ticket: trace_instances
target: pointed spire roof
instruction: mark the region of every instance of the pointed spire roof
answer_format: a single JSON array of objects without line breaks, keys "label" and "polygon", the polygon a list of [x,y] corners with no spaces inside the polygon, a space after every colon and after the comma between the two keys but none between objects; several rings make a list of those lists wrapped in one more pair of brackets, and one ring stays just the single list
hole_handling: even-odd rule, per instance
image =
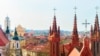
[{"label": "pointed spire roof", "polygon": [[95,21],[94,28],[94,32],[99,31],[99,25],[98,14],[96,14]]},{"label": "pointed spire roof", "polygon": [[78,34],[76,33],[77,31],[77,20],[76,13],[74,19],[74,23],[73,34],[76,34],[74,33]]},{"label": "pointed spire roof", "polygon": [[54,15],[53,25],[52,30],[53,32],[57,32],[57,27],[56,20],[56,16]]},{"label": "pointed spire roof", "polygon": [[74,23],[72,35],[72,43],[75,43],[73,44],[77,43],[77,45],[79,41],[77,28],[77,18],[75,13],[74,19]]},{"label": "pointed spire roof", "polygon": [[56,17],[55,13],[56,9],[54,7],[54,16],[53,21],[52,32],[56,32],[57,34],[57,28]]},{"label": "pointed spire roof", "polygon": [[15,29],[13,40],[19,40],[18,34],[16,28]]},{"label": "pointed spire roof", "polygon": [[[52,28],[50,26],[49,35],[50,35],[49,40],[51,41],[52,40],[52,41],[60,41],[60,27],[57,27],[57,23],[56,23],[56,16],[55,16],[55,13],[54,13],[53,24],[52,24]],[[55,10],[55,9],[54,9]],[[55,11],[54,12],[55,12]]]},{"label": "pointed spire roof", "polygon": [[97,30],[99,30],[99,25],[98,14],[96,14],[96,20]]},{"label": "pointed spire roof", "polygon": [[95,33],[94,37],[96,40],[100,40],[99,36],[100,38],[100,34],[99,23],[98,14],[96,14],[94,27],[94,35]]}]

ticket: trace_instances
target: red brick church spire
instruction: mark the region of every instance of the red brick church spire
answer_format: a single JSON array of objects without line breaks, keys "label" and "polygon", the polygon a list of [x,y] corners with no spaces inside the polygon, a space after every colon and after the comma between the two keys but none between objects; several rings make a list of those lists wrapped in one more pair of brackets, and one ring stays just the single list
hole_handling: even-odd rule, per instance
[{"label": "red brick church spire", "polygon": [[[59,50],[60,38],[60,27],[57,28],[56,17],[54,13],[54,18],[52,28],[52,30],[50,26],[50,30],[49,37],[50,49],[50,56],[60,56],[60,50],[59,52],[60,48]],[[54,8],[54,10],[55,10],[55,9]]]},{"label": "red brick church spire", "polygon": [[74,26],[72,34],[72,43],[74,46],[78,46],[79,42],[78,34],[77,27],[77,18],[75,13],[74,22]]},{"label": "red brick church spire", "polygon": [[99,23],[98,19],[98,15],[97,13],[95,19],[94,29],[95,33],[98,29],[99,31]]},{"label": "red brick church spire", "polygon": [[99,25],[98,14],[96,14],[94,27],[94,37],[96,40],[100,40],[99,36],[100,32],[99,33],[100,29],[99,31]]},{"label": "red brick church spire", "polygon": [[56,16],[54,15],[53,25],[52,29],[54,30],[51,31],[56,32],[57,32],[57,27],[56,20]]},{"label": "red brick church spire", "polygon": [[[91,48],[93,55],[94,56],[100,56],[100,46],[99,48],[100,44],[100,33],[99,24],[98,13],[96,13],[95,21],[93,34],[93,41],[91,43]],[[96,9],[97,9],[97,8],[96,7]]]}]

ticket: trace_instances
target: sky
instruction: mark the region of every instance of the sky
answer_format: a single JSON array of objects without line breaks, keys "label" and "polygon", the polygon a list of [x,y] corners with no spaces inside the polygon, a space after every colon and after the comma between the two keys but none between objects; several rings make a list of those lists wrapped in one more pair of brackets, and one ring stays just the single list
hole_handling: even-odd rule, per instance
[{"label": "sky", "polygon": [[[87,20],[90,24],[87,29],[90,30],[90,26],[93,25],[94,25],[94,21],[96,14],[96,8],[95,8],[96,6],[100,7],[100,0],[0,0],[0,24],[4,30],[4,21],[6,16],[8,16],[10,19],[10,28],[13,29],[19,25],[23,25],[21,26],[27,29],[38,30],[48,30],[49,28],[52,24],[54,14],[54,10],[52,9],[56,8],[56,11],[57,25],[60,26],[61,30],[65,30],[72,31],[73,27],[73,22],[75,11],[73,8],[76,6],[77,8],[76,12],[77,16],[77,23],[78,29],[79,31],[83,31],[85,30],[85,26],[81,24],[85,21],[86,18]],[[98,9],[98,14],[100,18],[100,9]]]}]

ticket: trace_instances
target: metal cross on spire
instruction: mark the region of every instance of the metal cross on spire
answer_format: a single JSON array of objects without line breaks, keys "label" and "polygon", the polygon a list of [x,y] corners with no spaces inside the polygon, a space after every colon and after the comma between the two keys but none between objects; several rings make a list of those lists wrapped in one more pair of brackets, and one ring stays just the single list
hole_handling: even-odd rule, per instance
[{"label": "metal cross on spire", "polygon": [[54,7],[53,11],[54,9],[54,16],[55,14],[56,9]]},{"label": "metal cross on spire", "polygon": [[77,7],[76,6],[74,7],[75,13],[76,14]]},{"label": "metal cross on spire", "polygon": [[87,18],[84,23],[81,24],[85,25],[85,34],[87,34],[87,27],[90,23],[87,22]]},{"label": "metal cross on spire", "polygon": [[98,14],[98,11],[99,7],[97,5],[96,7],[96,14]]}]

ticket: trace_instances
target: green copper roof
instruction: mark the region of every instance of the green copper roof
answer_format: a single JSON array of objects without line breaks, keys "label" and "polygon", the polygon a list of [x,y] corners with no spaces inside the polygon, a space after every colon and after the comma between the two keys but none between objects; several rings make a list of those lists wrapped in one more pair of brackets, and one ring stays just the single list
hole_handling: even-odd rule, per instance
[{"label": "green copper roof", "polygon": [[7,25],[6,34],[9,34],[10,32],[9,27]]},{"label": "green copper roof", "polygon": [[15,30],[13,40],[19,40],[18,34],[15,27]]}]

